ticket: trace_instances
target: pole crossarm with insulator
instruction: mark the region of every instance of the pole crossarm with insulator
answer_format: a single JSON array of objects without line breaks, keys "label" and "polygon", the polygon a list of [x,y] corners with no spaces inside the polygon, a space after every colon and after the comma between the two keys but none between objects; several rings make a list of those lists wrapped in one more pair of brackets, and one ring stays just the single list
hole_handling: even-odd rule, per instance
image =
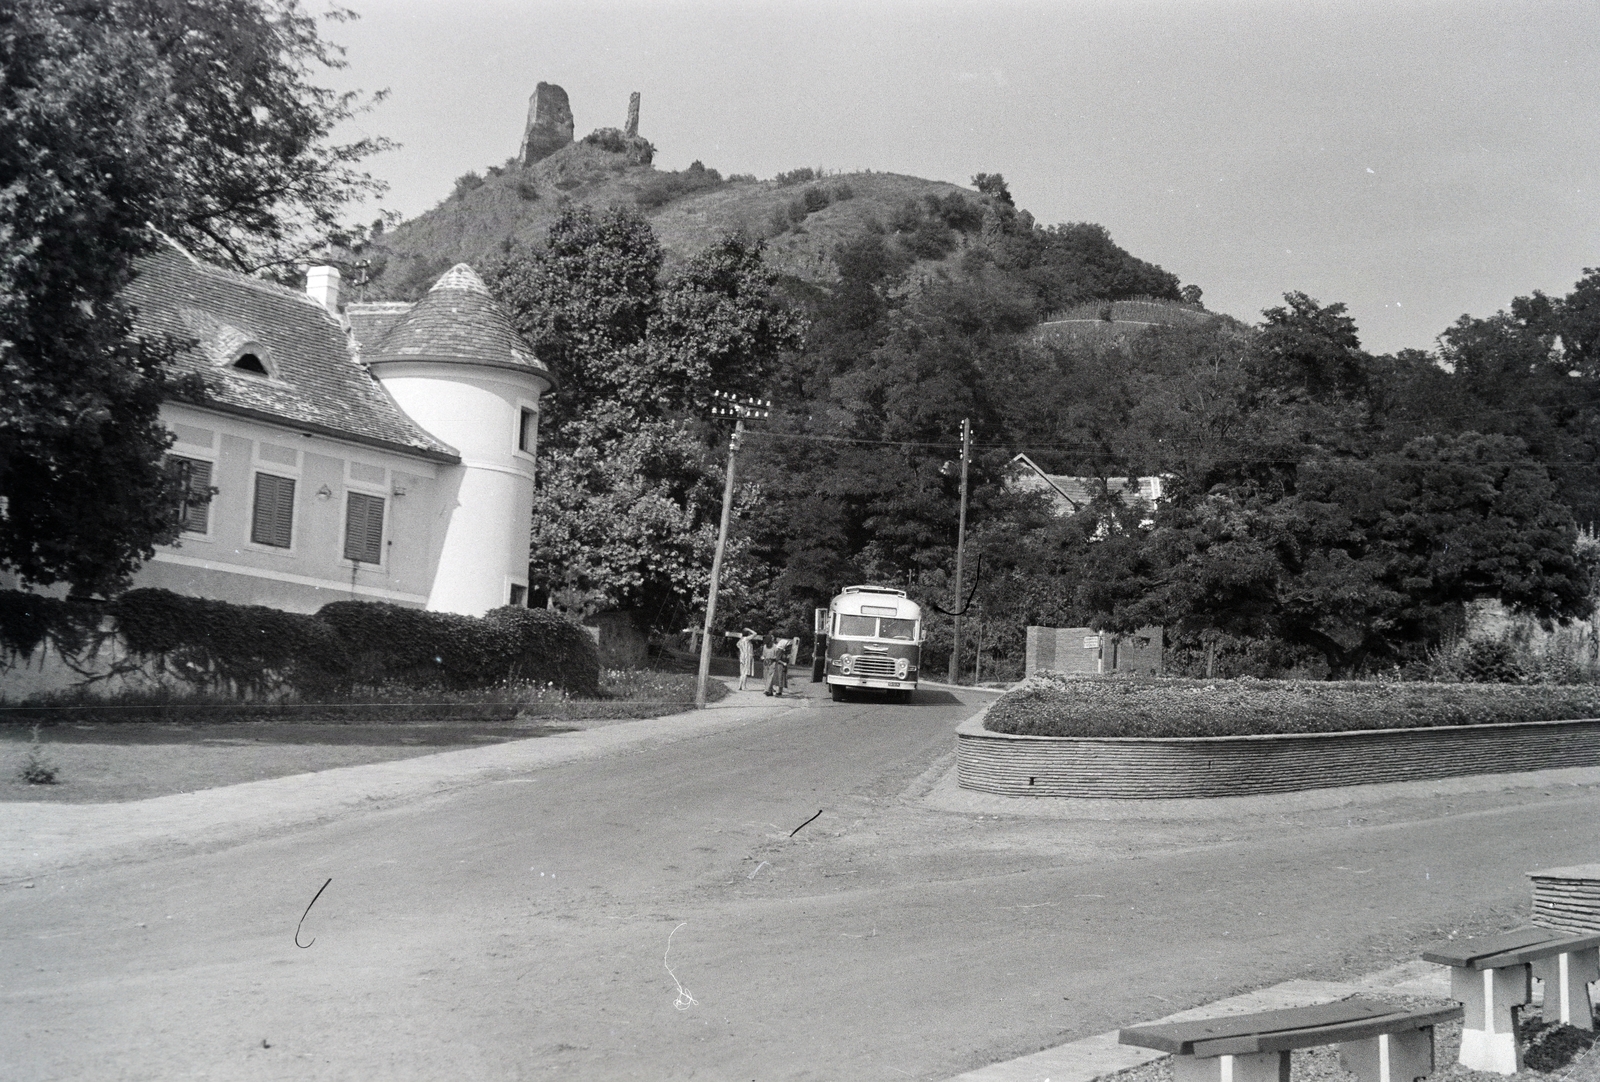
[{"label": "pole crossarm with insulator", "polygon": [[713,401],[710,411],[714,416],[735,417],[735,426],[730,442],[719,530],[709,585],[707,605],[702,638],[696,692],[696,707],[705,707],[711,651],[711,639],[722,566],[730,519],[735,480],[736,461],[745,429],[744,424],[747,419],[758,419],[768,417],[773,406],[770,401],[713,390]]}]

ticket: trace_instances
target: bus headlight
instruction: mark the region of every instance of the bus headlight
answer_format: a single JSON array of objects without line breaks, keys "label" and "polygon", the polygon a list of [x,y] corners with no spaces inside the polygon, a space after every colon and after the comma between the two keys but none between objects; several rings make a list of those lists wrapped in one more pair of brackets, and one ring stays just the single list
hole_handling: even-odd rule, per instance
[{"label": "bus headlight", "polygon": [[905,679],[909,670],[908,659],[901,658],[896,660],[895,671],[897,679]]},{"label": "bus headlight", "polygon": [[846,675],[851,675],[853,668],[853,657],[845,653],[840,660],[841,672]]}]

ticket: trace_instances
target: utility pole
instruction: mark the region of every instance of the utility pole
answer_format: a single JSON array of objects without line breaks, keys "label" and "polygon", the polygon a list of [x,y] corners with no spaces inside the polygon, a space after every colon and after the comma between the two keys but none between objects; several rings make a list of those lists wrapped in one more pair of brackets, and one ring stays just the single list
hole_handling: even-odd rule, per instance
[{"label": "utility pole", "polygon": [[735,480],[736,459],[741,446],[745,418],[767,417],[771,402],[713,391],[713,397],[719,401],[710,411],[716,415],[735,416],[737,420],[730,442],[719,531],[709,586],[707,606],[702,638],[695,700],[697,708],[705,707],[711,650],[711,636],[720,581],[720,576],[730,519]]},{"label": "utility pole", "polygon": [[[970,455],[970,420],[962,419],[962,447],[960,505],[958,525],[958,541],[954,588],[953,611],[960,613],[962,606],[962,587],[965,525],[968,493],[968,463]],[[955,685],[958,681],[960,640],[961,636],[961,617],[957,614],[953,619],[953,636],[949,667],[948,682]]]}]

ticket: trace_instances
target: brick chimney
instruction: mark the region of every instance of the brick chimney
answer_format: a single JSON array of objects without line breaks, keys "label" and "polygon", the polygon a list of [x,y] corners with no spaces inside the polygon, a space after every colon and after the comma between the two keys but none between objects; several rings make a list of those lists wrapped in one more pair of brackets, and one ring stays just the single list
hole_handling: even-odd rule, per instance
[{"label": "brick chimney", "polygon": [[308,269],[306,281],[306,293],[337,318],[339,314],[340,286],[341,277],[340,272],[335,266],[315,266]]}]

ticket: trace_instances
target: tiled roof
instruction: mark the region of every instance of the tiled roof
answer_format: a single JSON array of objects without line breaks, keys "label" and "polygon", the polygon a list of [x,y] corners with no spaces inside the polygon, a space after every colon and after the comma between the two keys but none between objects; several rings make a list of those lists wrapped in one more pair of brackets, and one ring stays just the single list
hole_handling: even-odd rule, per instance
[{"label": "tiled roof", "polygon": [[373,345],[380,342],[397,321],[413,308],[413,302],[353,302],[345,306],[345,315],[356,343]]},{"label": "tiled roof", "polygon": [[383,329],[378,323],[386,313],[368,312],[368,305],[351,305],[347,312],[352,322],[382,333],[382,338],[367,338],[358,333],[363,359],[368,364],[421,360],[465,363],[511,369],[534,374],[553,387],[555,379],[548,369],[539,361],[475,272],[467,264],[458,264],[440,278],[425,297]]},{"label": "tiled roof", "polygon": [[[1101,479],[1096,478],[1045,474],[1026,454],[1019,454],[1012,460],[1024,467],[1013,480],[1014,487],[1023,491],[1042,491],[1049,495],[1059,514],[1072,514],[1088,506],[1100,492]],[[1142,477],[1134,479],[1135,492],[1128,491],[1129,478],[1124,477],[1104,478],[1106,491],[1135,507],[1151,508],[1162,491],[1160,477]]]},{"label": "tiled roof", "polygon": [[[134,332],[147,337],[162,335],[199,344],[179,354],[174,364],[180,372],[203,374],[209,393],[196,405],[265,419],[358,442],[444,461],[458,461],[457,452],[415,424],[353,355],[345,329],[337,319],[304,294],[200,262],[172,243],[138,263],[138,273],[125,295],[136,311]],[[239,351],[256,352],[270,375],[251,374],[232,367]]]}]

